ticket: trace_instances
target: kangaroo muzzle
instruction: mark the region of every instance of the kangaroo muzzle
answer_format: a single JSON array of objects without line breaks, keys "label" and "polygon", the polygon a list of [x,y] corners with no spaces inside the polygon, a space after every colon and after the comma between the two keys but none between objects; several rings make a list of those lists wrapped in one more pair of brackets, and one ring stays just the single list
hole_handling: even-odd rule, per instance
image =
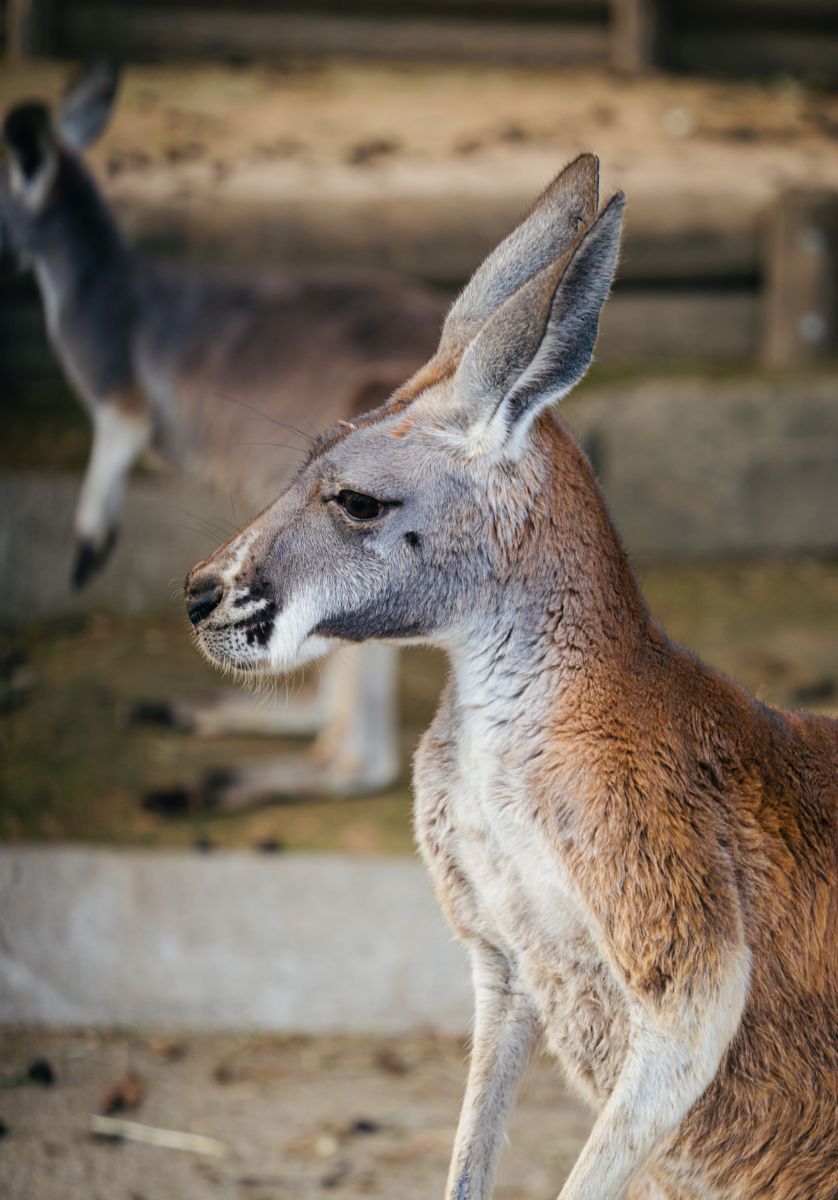
[{"label": "kangaroo muzzle", "polygon": [[197,627],[217,608],[224,596],[224,588],[218,576],[199,569],[193,569],[188,575],[185,585],[185,604],[188,617],[193,626]]}]

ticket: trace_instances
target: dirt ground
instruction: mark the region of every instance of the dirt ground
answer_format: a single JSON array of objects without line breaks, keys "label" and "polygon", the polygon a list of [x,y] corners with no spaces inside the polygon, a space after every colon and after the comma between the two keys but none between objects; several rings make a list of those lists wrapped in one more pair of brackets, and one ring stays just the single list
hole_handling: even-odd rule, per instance
[{"label": "dirt ground", "polygon": [[[204,695],[229,685],[194,653],[184,616],[169,618],[70,617],[0,634],[0,838],[194,846],[205,851],[215,846],[276,850],[333,850],[369,853],[412,853],[408,764],[418,738],[430,720],[446,668],[442,656],[413,650],[402,654],[401,688],[403,775],[394,788],[375,796],[321,799],[304,796],[235,816],[196,812],[173,818],[146,811],[141,804],[145,792],[189,781],[202,772],[280,752],[283,744],[262,738],[221,738],[205,741],[170,730],[133,724],[130,715],[137,701],[181,695]],[[707,566],[660,567],[644,571],[643,582],[652,609],[672,636],[733,677],[766,702],[835,712],[838,707],[838,564],[801,560]]]},{"label": "dirt ground", "polygon": [[[179,1037],[7,1031],[0,1034],[0,1189],[5,1200],[273,1200],[321,1194],[338,1198],[373,1196],[413,1200],[441,1195],[465,1076],[466,1049],[460,1042],[429,1037],[402,1040],[209,1036]],[[513,1114],[496,1193],[498,1200],[527,1200],[556,1194],[590,1127],[590,1115],[565,1090],[555,1066],[543,1060],[534,1067]],[[130,1101],[132,1091],[144,1093],[137,1107],[113,1114],[146,1126],[204,1135],[219,1141],[223,1158],[125,1141],[105,1141],[90,1134],[91,1117],[121,1095]],[[35,1077],[54,1076],[51,1085],[29,1079],[30,1070]]]},{"label": "dirt ground", "polygon": [[[790,182],[838,184],[838,97],[786,80],[757,84],[663,78],[620,82],[602,71],[502,71],[478,68],[338,67],[292,72],[265,69],[146,67],[129,70],[114,122],[90,160],[133,236],[146,210],[170,211],[173,228],[224,226],[233,212],[292,212],[324,198],[346,206],[402,199],[492,197],[517,206],[578,149],[596,148],[603,160],[603,189],[623,185],[637,204],[674,188],[693,200],[732,199],[742,221]],[[268,1200],[312,1194],[413,1200],[441,1194],[464,1077],[465,1047],[433,1037],[399,1040],[208,1037],[171,1038],[0,1031],[0,1195],[6,1200]],[[228,738],[209,743],[129,721],[134,703],[179,692],[204,694],[224,685],[192,650],[183,619],[87,617],[0,632],[0,838],[262,849],[411,853],[408,757],[431,714],[445,669],[440,657],[414,651],[402,657],[403,778],[379,796],[334,800],[300,799],[234,817],[195,813],[168,820],[141,807],[144,793],[212,768],[276,752],[266,740]],[[672,635],[771,703],[838,709],[838,564],[807,561],[648,569],[643,578],[650,604]],[[591,1123],[550,1065],[537,1064],[513,1117],[497,1200],[555,1196]],[[88,428],[63,389],[42,402],[45,414],[33,438],[31,409],[18,421],[14,389],[5,390],[3,465],[80,466],[87,452]],[[225,1145],[222,1158],[90,1137],[90,1118],[129,1068],[144,1080],[144,1098],[124,1116],[148,1126],[208,1135]],[[0,73],[0,110],[24,95],[58,96],[67,67],[46,64]],[[51,1086],[28,1079],[38,1058],[51,1064]]]},{"label": "dirt ground", "polygon": [[[300,196],[310,202],[320,194],[352,201],[372,189],[382,194],[511,190],[530,195],[554,173],[557,164],[580,149],[596,149],[603,161],[605,188],[617,182],[634,196],[676,186],[685,193],[719,192],[760,198],[788,181],[826,182],[838,179],[838,95],[784,78],[759,82],[732,82],[660,75],[630,81],[595,68],[554,69],[366,64],[301,68],[194,66],[132,66],[126,74],[116,117],[106,139],[92,151],[91,161],[116,201],[190,204],[196,211]],[[64,64],[41,63],[5,69],[0,84],[0,109],[27,94],[57,98],[72,70]]]}]

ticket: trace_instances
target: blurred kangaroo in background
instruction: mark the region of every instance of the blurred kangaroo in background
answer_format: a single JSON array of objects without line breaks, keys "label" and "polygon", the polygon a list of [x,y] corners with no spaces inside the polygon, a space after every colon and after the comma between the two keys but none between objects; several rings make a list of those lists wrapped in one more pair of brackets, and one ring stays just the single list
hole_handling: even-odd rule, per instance
[{"label": "blurred kangaroo in background", "polygon": [[[385,397],[433,349],[445,311],[431,290],[383,274],[287,272],[214,276],[149,261],[126,244],[80,154],[106,127],[119,81],[111,64],[98,64],[73,85],[54,114],[37,101],[17,105],[6,115],[3,132],[8,161],[0,177],[0,241],[34,270],[43,303],[50,343],[92,420],[93,446],[75,517],[74,585],[81,586],[104,564],[115,540],[128,472],[149,447],[170,464],[250,506],[263,504],[289,476],[287,457],[276,444],[305,455],[310,437],[303,431],[353,417]],[[351,792],[388,785],[398,774],[395,652],[362,648],[334,657],[324,678],[320,696],[308,706],[260,705],[238,693],[211,704],[174,703],[166,710],[177,725],[200,732],[247,731],[320,734],[310,753],[233,776],[215,775],[190,795],[221,807],[239,807],[269,795],[301,791]],[[246,455],[236,448],[253,436],[254,411],[266,419]]]},{"label": "blurred kangaroo in background", "polygon": [[618,193],[598,212],[598,160],[584,154],[555,179],[524,220],[481,266],[448,315],[437,354],[378,411],[325,433],[291,488],[189,575],[185,597],[204,654],[245,677],[292,669],[342,641],[373,639],[434,644],[447,650],[453,668],[437,713],[417,753],[414,778],[416,834],[444,913],[470,953],[477,1006],[469,1075],[446,1194],[448,1200],[488,1200],[514,1092],[533,1053],[546,1043],[598,1117],[559,1198],[565,1200],[834,1200],[838,1192],[838,721],[765,706],[669,640],[648,611],[585,454],[550,410],[586,373],[617,261],[624,200]]}]

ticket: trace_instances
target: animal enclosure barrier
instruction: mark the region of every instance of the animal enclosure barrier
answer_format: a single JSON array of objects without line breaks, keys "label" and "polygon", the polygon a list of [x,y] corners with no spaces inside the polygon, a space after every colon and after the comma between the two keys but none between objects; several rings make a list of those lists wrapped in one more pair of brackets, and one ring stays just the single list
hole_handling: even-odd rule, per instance
[{"label": "animal enclosure barrier", "polygon": [[194,58],[230,60],[350,57],[394,59],[540,63],[546,65],[607,64],[629,73],[663,69],[742,76],[779,73],[834,78],[838,72],[838,12],[832,0],[550,0],[429,0],[371,0],[351,7],[334,0],[278,0],[247,0],[241,6],[222,0],[197,5],[189,0],[8,0],[4,35],[7,54],[13,59],[28,54],[79,57],[111,52],[129,60]]},{"label": "animal enclosure barrier", "polygon": [[[613,302],[605,315],[597,361],[631,368],[679,364],[790,367],[827,363],[838,355],[838,193],[822,188],[794,188],[763,208],[745,200],[738,206],[727,197],[686,199],[670,194],[638,201],[630,211],[625,249]],[[504,205],[488,210],[476,227],[471,206],[452,194],[390,205],[386,221],[376,220],[375,206],[347,208],[339,199],[291,208],[285,220],[276,220],[282,197],[265,210],[215,208],[204,217],[148,207],[129,213],[141,246],[154,250],[162,243],[176,248],[175,259],[226,261],[232,265],[259,261],[301,266],[346,267],[384,266],[437,285],[454,295],[473,264],[511,223]],[[35,284],[10,274],[0,284],[0,371],[22,389],[54,376],[55,369],[46,350]]]}]

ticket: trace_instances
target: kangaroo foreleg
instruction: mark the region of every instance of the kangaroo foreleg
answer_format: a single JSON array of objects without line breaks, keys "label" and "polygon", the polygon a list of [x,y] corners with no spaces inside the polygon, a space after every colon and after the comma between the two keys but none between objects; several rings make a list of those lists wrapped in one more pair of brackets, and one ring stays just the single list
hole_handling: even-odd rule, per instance
[{"label": "kangaroo foreleg", "polygon": [[540,1027],[527,997],[518,989],[510,966],[498,951],[482,943],[474,943],[471,948],[476,1010],[468,1079],[447,1184],[446,1200],[489,1200],[508,1114],[522,1076],[541,1038]]}]

